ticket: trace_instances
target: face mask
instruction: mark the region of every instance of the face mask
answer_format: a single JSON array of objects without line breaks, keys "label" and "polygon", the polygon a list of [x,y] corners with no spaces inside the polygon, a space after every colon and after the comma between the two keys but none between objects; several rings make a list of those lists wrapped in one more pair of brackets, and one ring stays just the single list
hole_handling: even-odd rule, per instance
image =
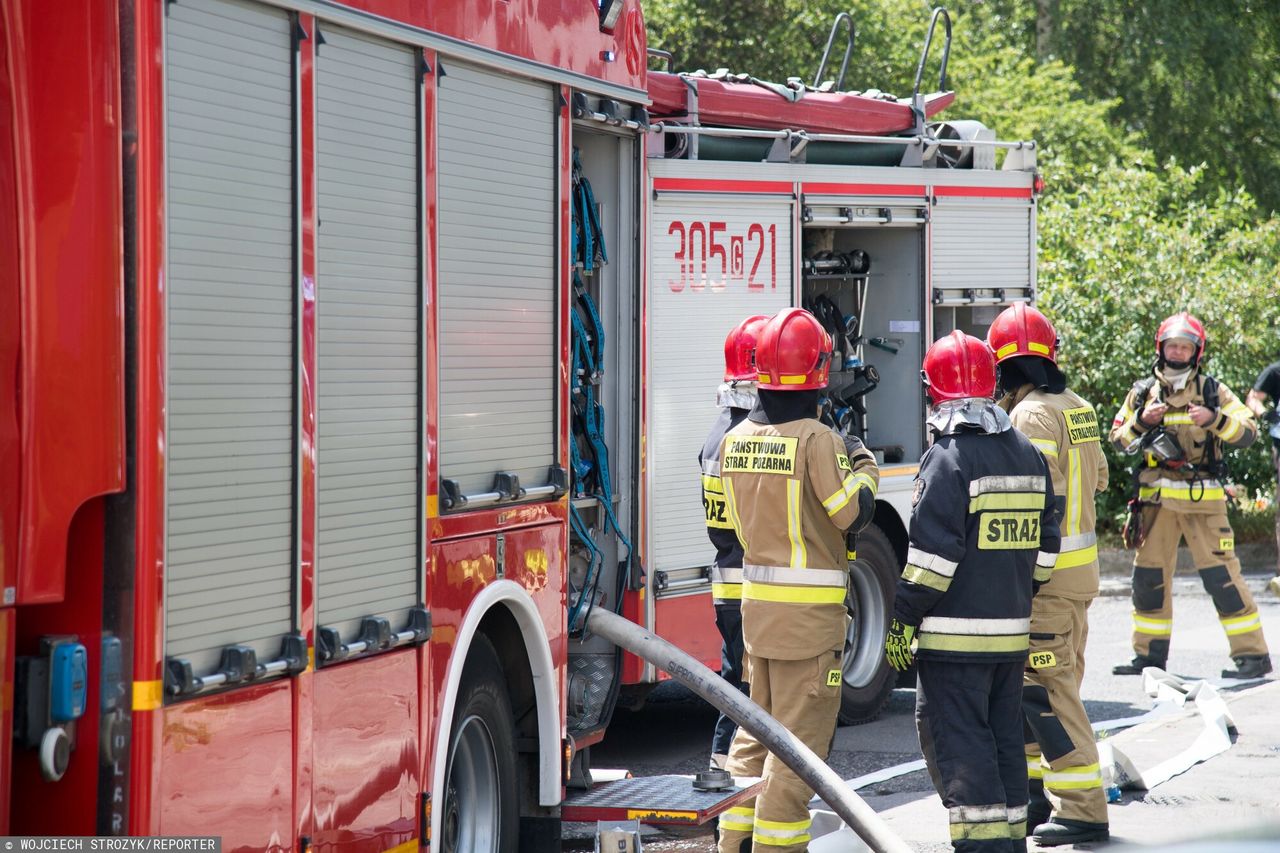
[{"label": "face mask", "polygon": [[1163,375],[1175,392],[1180,390],[1185,387],[1190,377],[1191,372],[1189,363],[1183,363],[1181,367],[1176,366],[1173,362],[1166,362],[1167,369],[1163,371]]}]

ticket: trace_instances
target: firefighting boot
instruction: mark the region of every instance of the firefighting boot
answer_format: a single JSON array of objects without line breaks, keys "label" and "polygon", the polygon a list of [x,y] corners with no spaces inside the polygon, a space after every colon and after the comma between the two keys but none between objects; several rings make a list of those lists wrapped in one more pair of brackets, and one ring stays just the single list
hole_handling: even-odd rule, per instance
[{"label": "firefighting boot", "polygon": [[1272,671],[1272,665],[1269,655],[1244,655],[1233,657],[1237,670],[1223,670],[1221,674],[1223,678],[1247,679],[1260,678]]},{"label": "firefighting boot", "polygon": [[1140,675],[1145,667],[1152,667],[1166,669],[1170,642],[1166,639],[1150,640],[1148,654],[1135,654],[1131,662],[1114,666],[1112,672],[1116,675]]},{"label": "firefighting boot", "polygon": [[1163,659],[1141,655],[1135,655],[1130,663],[1115,665],[1111,671],[1116,675],[1140,675],[1146,667],[1154,667],[1165,669],[1167,661]]},{"label": "firefighting boot", "polygon": [[1042,847],[1050,847],[1071,844],[1105,841],[1109,839],[1109,825],[1105,823],[1096,823],[1056,817],[1049,822],[1036,827],[1031,839]]}]

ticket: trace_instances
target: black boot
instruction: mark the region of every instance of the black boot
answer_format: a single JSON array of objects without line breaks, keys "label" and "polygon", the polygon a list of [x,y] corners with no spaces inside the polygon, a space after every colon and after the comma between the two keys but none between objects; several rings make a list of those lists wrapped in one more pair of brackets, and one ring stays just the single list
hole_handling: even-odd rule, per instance
[{"label": "black boot", "polygon": [[1136,653],[1131,663],[1114,666],[1112,672],[1116,675],[1140,675],[1145,667],[1154,667],[1166,670],[1169,651],[1169,639],[1151,639],[1147,654]]},{"label": "black boot", "polygon": [[1237,670],[1222,670],[1222,678],[1246,679],[1259,678],[1272,671],[1272,665],[1269,655],[1244,655],[1233,657]]},{"label": "black boot", "polygon": [[1032,838],[1039,846],[1046,847],[1102,841],[1109,840],[1109,827],[1107,823],[1096,823],[1056,817],[1049,822],[1036,827]]},{"label": "black boot", "polygon": [[1140,675],[1146,667],[1156,667],[1162,669],[1166,668],[1167,661],[1163,659],[1135,654],[1131,662],[1126,664],[1120,664],[1113,667],[1112,672],[1116,675]]}]

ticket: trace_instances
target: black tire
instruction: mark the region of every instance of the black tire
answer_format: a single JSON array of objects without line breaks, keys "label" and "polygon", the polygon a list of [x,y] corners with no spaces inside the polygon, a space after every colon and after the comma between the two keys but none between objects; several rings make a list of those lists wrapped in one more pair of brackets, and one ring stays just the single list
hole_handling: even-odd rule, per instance
[{"label": "black tire", "polygon": [[515,763],[514,720],[501,662],[491,642],[482,635],[477,635],[469,652],[449,733],[450,741],[439,849],[443,853],[513,853],[517,850],[519,826]]},{"label": "black tire", "polygon": [[901,572],[892,544],[883,532],[873,524],[858,535],[856,560],[850,564],[849,608],[853,616],[846,642],[839,722],[843,725],[856,725],[874,720],[888,701],[897,681],[897,673],[889,666],[884,654],[884,641],[892,615],[897,582]]}]

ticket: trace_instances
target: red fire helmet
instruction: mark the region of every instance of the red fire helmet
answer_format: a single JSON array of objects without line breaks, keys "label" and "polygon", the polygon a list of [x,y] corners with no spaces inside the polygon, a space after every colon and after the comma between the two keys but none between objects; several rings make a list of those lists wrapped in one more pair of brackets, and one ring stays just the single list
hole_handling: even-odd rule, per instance
[{"label": "red fire helmet", "polygon": [[768,321],[760,334],[756,350],[756,362],[759,388],[771,390],[807,390],[827,387],[833,347],[832,340],[818,320],[806,309],[791,307],[783,310]]},{"label": "red fire helmet", "polygon": [[1158,328],[1155,340],[1157,357],[1163,358],[1163,345],[1165,341],[1175,338],[1183,338],[1191,340],[1196,347],[1192,362],[1192,366],[1198,366],[1207,347],[1207,334],[1200,320],[1186,311],[1182,311],[1165,319]]},{"label": "red fire helmet", "polygon": [[1005,309],[993,322],[987,334],[987,343],[994,353],[997,363],[1013,357],[1031,355],[1043,357],[1056,364],[1057,334],[1049,320],[1035,308],[1025,303],[1017,303]]},{"label": "red fire helmet", "polygon": [[957,330],[931,344],[925,355],[922,374],[928,393],[934,404],[965,398],[992,398],[996,384],[995,358],[990,348],[980,339]]},{"label": "red fire helmet", "polygon": [[765,315],[754,315],[745,319],[729,333],[724,343],[725,366],[724,382],[757,380],[757,374],[755,363],[755,351],[760,334],[769,317]]}]

